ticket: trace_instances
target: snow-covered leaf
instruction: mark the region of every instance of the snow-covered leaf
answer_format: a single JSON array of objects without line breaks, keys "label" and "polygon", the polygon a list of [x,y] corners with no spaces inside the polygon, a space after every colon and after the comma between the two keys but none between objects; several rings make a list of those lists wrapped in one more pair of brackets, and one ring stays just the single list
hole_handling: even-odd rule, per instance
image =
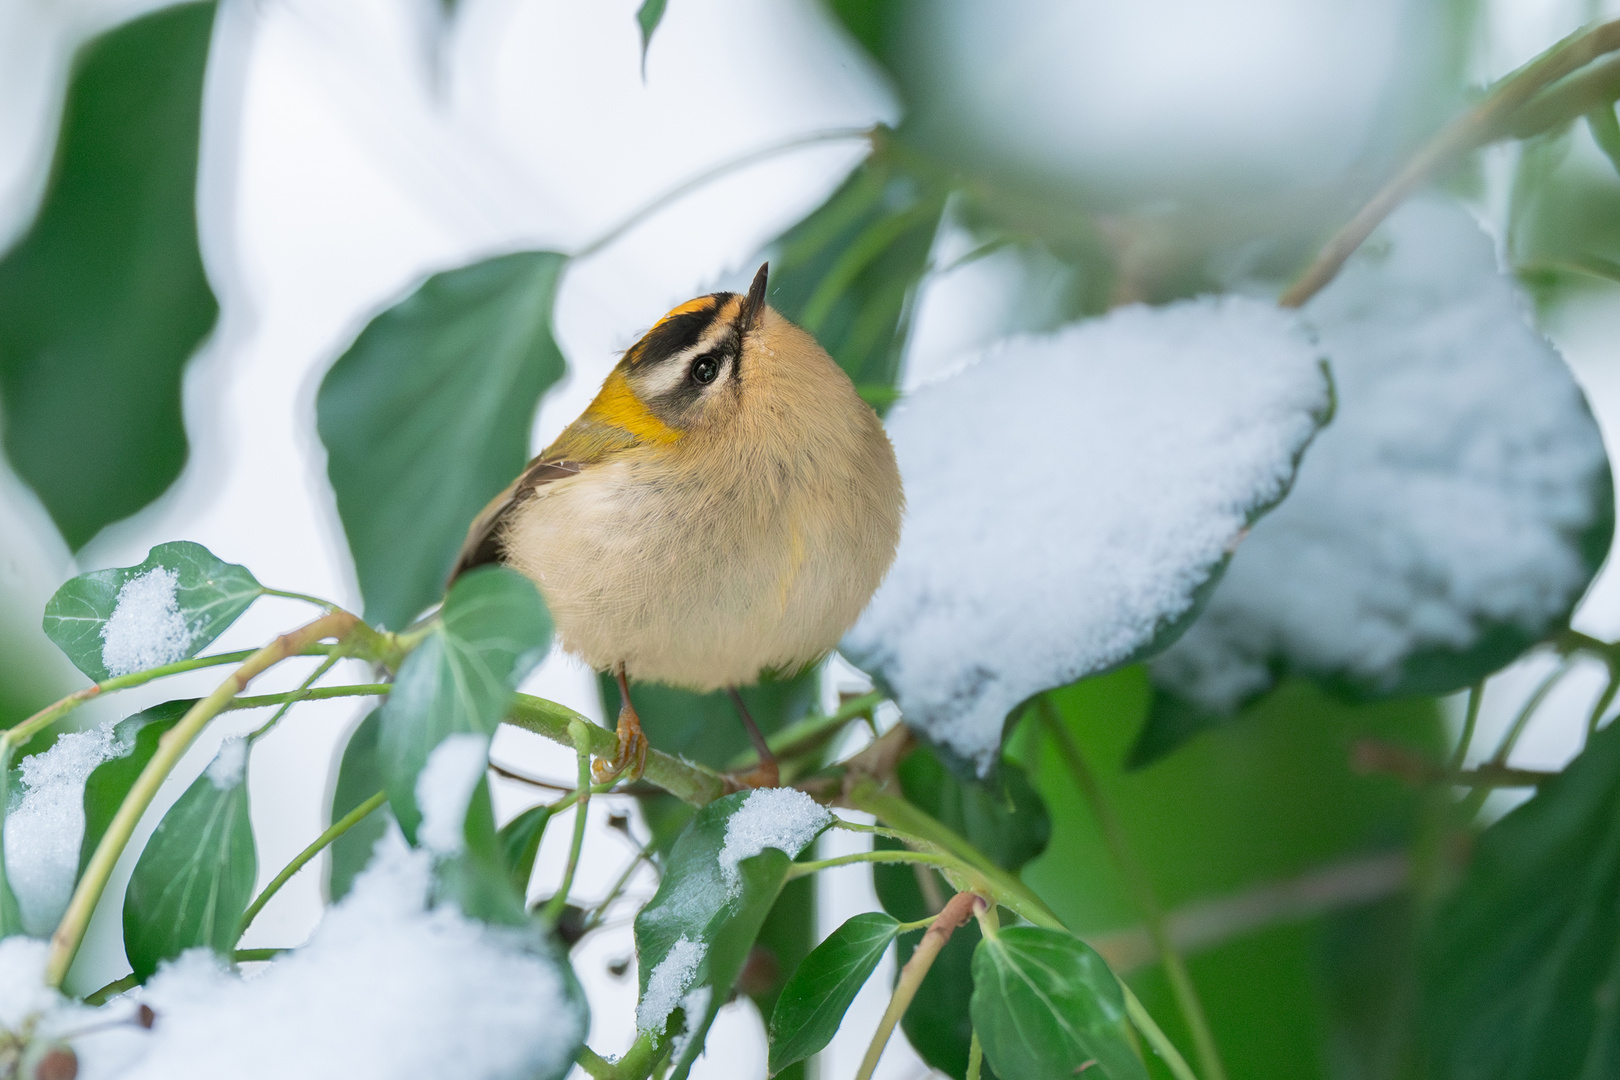
[{"label": "snow-covered leaf", "polygon": [[328,470],[370,622],[399,630],[442,595],[445,578],[474,516],[521,471],[528,456],[530,429],[541,395],[564,374],[565,363],[551,332],[554,295],[566,258],[552,252],[523,252],[486,260],[429,277],[416,291],[372,320],[323,379],[317,398],[317,426],[328,455]]},{"label": "snow-covered leaf", "polygon": [[212,762],[164,816],[138,860],[124,898],[123,919],[125,952],[136,975],[144,980],[154,973],[160,961],[172,960],[188,949],[203,946],[228,955],[238,940],[241,918],[252,898],[257,871],[257,854],[251,825],[247,778],[248,745],[244,739],[227,739]]},{"label": "snow-covered leaf", "polygon": [[157,545],[138,566],[100,570],[80,575],[63,584],[48,602],[44,617],[44,631],[86,676],[98,681],[180,661],[195,655],[234,622],[265,591],[244,566],[225,563],[199,544],[178,541]]},{"label": "snow-covered leaf", "polygon": [[842,649],[896,694],[907,723],[986,772],[994,760],[1007,714],[1033,693],[1126,663],[1163,644],[1188,617],[1252,520],[1285,494],[1300,454],[1329,413],[1332,389],[1315,349],[1294,317],[1260,301],[1226,298],[1184,302],[1161,308],[1129,307],[1047,336],[1012,339],[959,373],[908,396],[887,421],[906,485],[908,515],[895,566]]},{"label": "snow-covered leaf", "polygon": [[415,839],[435,856],[436,900],[452,902],[464,915],[486,922],[520,927],[528,924],[524,892],[513,884],[496,827],[487,776],[489,736],[465,732],[449,735],[437,744],[416,781],[416,802],[422,815]]},{"label": "snow-covered leaf", "polygon": [[204,79],[214,21],[214,2],[175,4],[118,27],[87,44],[75,60],[47,192],[35,222],[0,265],[0,382],[5,449],[17,472],[38,494],[71,548],[79,549],[106,524],[134,513],[160,495],[179,475],[188,451],[182,415],[181,382],[184,367],[216,320],[217,302],[208,284],[198,245],[196,181]]},{"label": "snow-covered leaf", "polygon": [[659,890],[635,918],[635,930],[640,982],[637,1029],[671,1040],[672,1080],[684,1080],[702,1047],[708,1028],[729,994],[756,937],[780,891],[790,862],[832,821],[827,811],[806,795],[789,787],[734,793],[701,808],[676,841],[668,857]]},{"label": "snow-covered leaf", "polygon": [[460,733],[492,737],[520,681],[543,657],[551,635],[551,621],[535,585],[514,571],[498,565],[479,568],[457,579],[428,635],[402,663],[394,688],[380,711],[379,749],[384,781],[393,812],[406,836],[415,842],[422,814],[417,802],[417,779],[435,749],[445,738]]},{"label": "snow-covered leaf", "polygon": [[245,979],[224,970],[215,958],[200,950],[189,953],[151,979],[141,997],[158,1017],[150,1032],[127,1026],[115,1034],[128,1063],[119,1080],[284,1080],[291,1077],[454,1077],[458,1080],[559,1080],[568,1073],[589,1024],[588,1012],[572,973],[539,932],[491,926],[464,917],[453,905],[432,905],[433,855],[425,850],[407,850],[395,837],[379,845],[379,855],[344,900],[327,912],[308,943]]},{"label": "snow-covered leaf", "polygon": [[1462,209],[1434,198],[1405,206],[1305,311],[1333,367],[1339,405],[1334,421],[1308,452],[1289,499],[1253,528],[1198,622],[1151,667],[1161,697],[1158,724],[1197,729],[1200,717],[1225,717],[1271,687],[1281,672],[1309,676],[1358,697],[1451,691],[1480,679],[1565,623],[1608,550],[1613,527],[1612,483],[1602,440],[1578,385],[1553,347],[1526,322],[1524,301],[1515,283],[1498,272],[1492,244]]}]

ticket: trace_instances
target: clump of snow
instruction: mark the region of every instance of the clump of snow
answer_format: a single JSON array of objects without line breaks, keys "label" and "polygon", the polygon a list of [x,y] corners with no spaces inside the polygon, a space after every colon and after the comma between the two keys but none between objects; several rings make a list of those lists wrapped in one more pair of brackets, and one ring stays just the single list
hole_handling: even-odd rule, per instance
[{"label": "clump of snow", "polygon": [[712,997],[712,987],[704,985],[694,988],[684,995],[680,1003],[683,1013],[683,1029],[672,1041],[670,1060],[678,1063],[683,1059],[691,1042],[702,1026]]},{"label": "clump of snow", "polygon": [[1603,442],[1577,385],[1557,352],[1526,320],[1524,298],[1511,279],[1499,272],[1492,244],[1463,209],[1437,198],[1408,203],[1305,310],[1333,367],[1340,405],[1334,420],[1306,455],[1291,495],[1253,529],[1196,625],[1151,666],[1154,682],[1208,709],[1228,713],[1272,685],[1277,669],[1344,678],[1374,692],[1394,690],[1414,653],[1467,650],[1492,626],[1512,625],[1536,638],[1565,616],[1588,581],[1575,538],[1596,519],[1606,478]]},{"label": "clump of snow", "polygon": [[[706,954],[707,946],[701,941],[693,941],[681,934],[649,975],[646,988],[637,1009],[637,1029],[646,1032],[661,1032],[673,1010],[684,1002],[698,969]],[[692,1013],[688,1009],[689,1027]]]},{"label": "clump of snow", "polygon": [[446,737],[432,751],[417,780],[415,795],[422,817],[417,836],[422,845],[440,856],[454,856],[465,846],[464,826],[467,807],[475,789],[487,770],[489,737],[472,733],[458,733]]},{"label": "clump of snow", "polygon": [[66,908],[77,874],[85,822],[83,804],[85,784],[92,770],[119,751],[111,721],[95,730],[63,733],[48,750],[21,760],[19,795],[5,816],[3,844],[7,879],[18,901],[25,933],[48,937]]},{"label": "clump of snow", "polygon": [[48,942],[27,937],[14,936],[0,940],[0,1032],[18,1032],[40,1017],[62,1004],[61,996],[46,986],[44,976],[48,951]]},{"label": "clump of snow", "polygon": [[431,854],[406,849],[396,833],[379,845],[378,854],[344,900],[328,912],[309,943],[246,979],[222,969],[209,951],[193,950],[159,971],[141,997],[158,1016],[151,1032],[123,1032],[123,1063],[103,1068],[87,1080],[287,1080],[349,1080],[354,1077],[455,1077],[459,1080],[529,1080],[562,1074],[584,1031],[585,1015],[569,996],[557,962],[532,948],[518,932],[469,921],[452,906],[426,907],[432,884]]},{"label": "clump of snow", "polygon": [[248,743],[244,738],[234,737],[223,741],[215,757],[206,769],[206,775],[215,788],[223,791],[237,787],[242,783],[248,760]]},{"label": "clump of snow", "polygon": [[740,889],[740,861],[761,854],[767,847],[778,849],[794,859],[832,820],[831,814],[806,793],[792,788],[770,788],[753,791],[728,819],[723,845],[718,858],[722,879],[729,894],[735,895]]},{"label": "clump of snow", "polygon": [[994,759],[1006,714],[1031,694],[1125,662],[1192,606],[1196,590],[1214,573],[1256,513],[1285,493],[1297,459],[1330,407],[1330,388],[1316,349],[1295,316],[1260,301],[1226,296],[1157,307],[1129,306],[1047,336],[1012,338],[964,370],[906,397],[887,420],[907,491],[909,513],[894,568],[841,648],[895,693],[907,722],[987,770]]},{"label": "clump of snow", "polygon": [[177,602],[178,572],[164,567],[156,567],[125,582],[120,589],[114,611],[102,626],[102,662],[110,676],[120,676],[175,662],[185,658],[193,637]]}]

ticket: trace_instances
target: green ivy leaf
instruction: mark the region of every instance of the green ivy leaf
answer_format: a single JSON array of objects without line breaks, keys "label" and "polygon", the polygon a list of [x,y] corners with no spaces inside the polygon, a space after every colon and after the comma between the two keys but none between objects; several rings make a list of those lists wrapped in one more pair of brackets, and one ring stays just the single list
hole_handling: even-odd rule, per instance
[{"label": "green ivy leaf", "polygon": [[552,813],[550,807],[542,804],[529,808],[500,828],[498,833],[503,861],[510,879],[520,896],[525,898],[540,844]]},{"label": "green ivy leaf", "polygon": [[1015,925],[982,940],[974,952],[971,1014],[986,1056],[1000,1075],[1037,1080],[1068,1080],[1096,1066],[1096,1075],[1109,1080],[1147,1080],[1148,1074],[1127,1033],[1123,995],[1115,977],[1098,954],[1070,933],[1041,927]]},{"label": "green ivy leaf", "polygon": [[434,748],[448,735],[466,731],[492,737],[520,681],[544,656],[553,626],[534,583],[504,566],[487,566],[463,575],[451,590],[438,617],[423,640],[402,664],[393,690],[380,711],[379,751],[389,803],[405,835],[414,843],[421,816],[415,801],[416,779]]},{"label": "green ivy leaf", "polygon": [[731,990],[766,917],[780,893],[790,862],[800,854],[768,847],[758,855],[739,861],[735,886],[726,882],[720,860],[730,819],[756,791],[730,794],[699,810],[673,846],[665,862],[662,881],[652,900],[637,914],[634,924],[642,1003],[646,1001],[649,983],[667,959],[679,971],[683,954],[689,959],[685,977],[672,987],[675,1004],[666,1017],[638,1017],[638,1025],[650,1019],[663,1025],[657,1034],[674,1036],[672,1080],[684,1080],[702,1047],[708,1028]]},{"label": "green ivy leaf", "polygon": [[[381,727],[381,707],[367,714],[350,736],[340,761],[331,807],[330,821],[339,821],[384,787],[385,780],[378,749]],[[381,807],[338,837],[331,845],[328,884],[329,901],[335,903],[349,892],[355,879],[368,864],[376,844],[386,832],[391,815],[387,807]]]},{"label": "green ivy leaf", "polygon": [[[1018,762],[1003,759],[991,783],[965,778],[948,768],[933,749],[925,746],[909,755],[896,770],[906,799],[966,838],[1005,869],[1015,872],[1044,851],[1052,829],[1045,805]],[[902,1019],[902,1031],[919,1054],[930,1066],[958,1078],[965,1076],[972,1030],[969,1012],[972,956],[980,935],[977,922],[970,922],[953,933],[919,988],[913,1006]],[[947,899],[950,891],[938,874],[927,870],[920,877],[913,865],[874,865],[874,885],[886,912],[902,920],[915,921],[936,912],[921,890],[920,880],[931,881]],[[897,971],[909,959],[916,941],[901,938],[897,943]],[[900,844],[879,837],[874,846],[899,849]]]},{"label": "green ivy leaf", "polygon": [[125,952],[137,976],[144,981],[155,971],[160,961],[173,959],[189,948],[207,946],[228,957],[237,940],[241,918],[252,898],[257,872],[257,854],[251,825],[247,778],[247,746],[233,739],[225,743],[214,760],[165,815],[138,860],[126,892],[123,909]]},{"label": "green ivy leaf", "polygon": [[1464,879],[1436,916],[1424,961],[1427,1028],[1437,1077],[1476,1080],[1597,1080],[1620,1072],[1620,883],[1620,725],[1611,725],[1591,737],[1585,750],[1559,775],[1543,783],[1537,795],[1482,833]]},{"label": "green ivy leaf", "polygon": [[636,14],[636,18],[641,34],[641,65],[643,80],[646,76],[646,59],[652,37],[664,17],[668,0],[643,0]]},{"label": "green ivy leaf", "polygon": [[813,335],[872,401],[882,389],[896,386],[913,306],[910,301],[925,271],[948,192],[907,172],[882,155],[873,154],[820,207],[772,244],[770,303]]},{"label": "green ivy leaf", "polygon": [[898,933],[899,921],[879,911],[853,916],[831,934],[806,957],[783,990],[770,1021],[769,1071],[773,1076],[786,1067],[822,1050],[836,1034],[844,1015]]},{"label": "green ivy leaf", "polygon": [[[179,540],[153,547],[145,561],[134,567],[104,569],[80,575],[63,584],[47,603],[43,623],[45,633],[81,671],[95,681],[193,657],[225,631],[265,590],[244,566],[225,563],[199,544]],[[128,599],[134,607],[119,612],[121,599]],[[119,670],[109,670],[109,658]]]},{"label": "green ivy leaf", "polygon": [[528,925],[524,888],[516,885],[505,858],[503,842],[497,830],[486,774],[473,790],[465,815],[463,827],[464,847],[460,852],[438,864],[435,869],[438,899],[452,901],[468,917],[495,924],[520,927]]},{"label": "green ivy leaf", "polygon": [[0,395],[6,451],[17,472],[41,498],[71,548],[78,549],[106,524],[132,514],[161,494],[179,474],[188,453],[180,400],[183,367],[215,322],[217,307],[198,251],[195,187],[203,80],[216,6],[211,2],[175,5],[116,28],[90,43],[75,60],[48,190],[32,228],[0,265]]},{"label": "green ivy leaf", "polygon": [[551,252],[528,252],[494,258],[429,277],[413,294],[374,318],[324,378],[317,397],[317,427],[328,452],[328,472],[355,565],[369,621],[398,630],[441,596],[444,582],[472,520],[487,503],[518,475],[528,457],[530,427],[541,395],[563,375],[566,365],[551,332],[554,295],[566,257]]},{"label": "green ivy leaf", "polygon": [[85,827],[81,845],[78,873],[82,874],[108,827],[142,771],[155,753],[161,736],[175,725],[195,703],[197,699],[182,699],[162,703],[128,717],[114,727],[114,740],[120,751],[95,768],[87,779],[84,792]]}]

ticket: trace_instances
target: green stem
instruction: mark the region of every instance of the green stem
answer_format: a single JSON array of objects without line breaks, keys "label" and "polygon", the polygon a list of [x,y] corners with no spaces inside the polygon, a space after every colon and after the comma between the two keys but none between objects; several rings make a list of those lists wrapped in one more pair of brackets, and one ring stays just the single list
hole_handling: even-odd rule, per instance
[{"label": "green stem", "polygon": [[[1487,764],[1481,766],[1479,771],[1504,767],[1513,749],[1534,715],[1551,691],[1573,668],[1573,661],[1567,657],[1541,681],[1521,708]],[[1466,823],[1474,820],[1490,794],[1492,786],[1476,787],[1458,804],[1462,822]]]},{"label": "green stem", "polygon": [[100,1006],[115,996],[140,985],[139,977],[132,973],[112,981],[89,994],[83,1000],[85,1004],[93,1006]]},{"label": "green stem", "polygon": [[871,777],[861,777],[851,785],[843,800],[851,808],[871,813],[899,832],[897,838],[905,842],[921,843],[955,856],[974,871],[987,889],[992,890],[998,902],[1032,923],[1057,928],[1063,927],[1055,913],[1021,881],[1000,867],[960,836],[899,795],[881,788]]},{"label": "green stem", "polygon": [[580,746],[588,737],[583,728],[594,726],[581,719],[570,723],[570,732],[576,747],[578,774],[576,791],[557,805],[566,805],[572,799],[575,803],[575,817],[569,855],[562,881],[558,889],[548,901],[544,910],[544,917],[548,923],[555,925],[561,916],[571,890],[581,854],[586,825],[589,802],[592,790],[591,754]]},{"label": "green stem", "polygon": [[[100,695],[142,685],[160,678],[209,667],[241,662],[251,657],[256,650],[244,650],[238,652],[201,656],[122,676],[107,679],[72,693],[44,708],[0,734],[0,738],[14,746],[21,746],[53,722],[68,714],[84,702]],[[302,651],[305,655],[324,655],[330,651],[329,647],[313,646]]]},{"label": "green stem", "polygon": [[1204,1008],[1184,961],[1169,935],[1165,919],[1145,867],[1136,860],[1119,821],[1069,729],[1048,696],[1043,694],[1036,705],[1040,720],[1056,744],[1060,754],[1091,807],[1115,863],[1136,899],[1196,1048],[1204,1075],[1211,1080],[1224,1080],[1227,1076]]},{"label": "green stem", "polygon": [[614,1062],[609,1062],[587,1047],[582,1046],[575,1062],[594,1080],[643,1080],[651,1074],[661,1058],[661,1052],[652,1036],[642,1032],[623,1057]]},{"label": "green stem", "polygon": [[577,250],[572,257],[575,262],[586,259],[610,245],[664,208],[688,194],[731,173],[787,152],[829,142],[863,139],[872,140],[875,128],[839,128],[814,132],[789,138],[723,161],[668,189],[630,214],[598,237]]},{"label": "green stem", "polygon": [[264,587],[262,591],[266,595],[301,601],[331,611],[341,610],[341,605],[332,602],[321,598],[299,592],[282,590]]},{"label": "green stem", "polygon": [[341,658],[340,651],[334,650],[323,662],[316,667],[302,683],[267,721],[248,735],[247,739],[250,745],[275,727],[297,701],[304,700],[300,695],[307,695],[315,683],[333,667]]},{"label": "green stem", "polygon": [[260,948],[235,950],[232,955],[233,963],[266,962],[271,961],[292,950],[284,948]]},{"label": "green stem", "polygon": [[1596,732],[1599,723],[1620,689],[1620,672],[1611,669],[1605,688],[1592,709],[1587,722],[1587,737]]},{"label": "green stem", "polygon": [[889,850],[876,850],[848,854],[819,860],[791,864],[785,877],[788,881],[837,866],[865,863],[889,864],[906,863],[920,863],[957,869],[976,875],[978,871],[952,855],[927,852]]},{"label": "green stem", "polygon": [[[550,740],[599,757],[612,758],[618,749],[614,730],[597,726],[580,714],[557,703],[524,694],[517,694],[504,722],[538,734]],[[643,779],[695,806],[701,807],[728,793],[726,781],[716,773],[656,750],[649,750]],[[582,725],[574,728],[575,720]]]},{"label": "green stem", "polygon": [[252,709],[310,700],[323,700],[359,696],[385,696],[393,690],[393,684],[385,683],[353,684],[330,687],[315,687],[274,694],[237,697],[227,707],[228,711]]},{"label": "green stem", "polygon": [[1328,283],[1365,239],[1409,194],[1465,154],[1503,135],[1512,118],[1537,92],[1606,53],[1620,47],[1620,20],[1575,32],[1495,84],[1479,104],[1447,125],[1423,145],[1367,203],[1328,241],[1319,254],[1278,299],[1282,307],[1299,308]]},{"label": "green stem", "polygon": [[331,826],[289,862],[252,902],[242,916],[236,937],[240,939],[262,909],[287,881],[330,844],[386,802],[386,792],[379,791]]},{"label": "green stem", "polygon": [[1474,735],[1484,690],[1484,680],[1480,680],[1470,687],[1463,728],[1449,766],[1449,771],[1455,773],[1460,771],[1464,763]]},{"label": "green stem", "polygon": [[95,907],[115,865],[144,813],[162,784],[202,729],[258,674],[326,637],[343,640],[360,621],[348,612],[332,612],[299,629],[282,635],[252,654],[213,693],[194,704],[173,728],[161,735],[157,749],[125,797],[83,871],[63,917],[51,939],[45,975],[46,985],[59,988],[76,954]]},{"label": "green stem", "polygon": [[974,1027],[971,1034],[968,1063],[964,1080],[980,1080],[983,1054],[982,1045],[977,1029]]},{"label": "green stem", "polygon": [[1171,1071],[1176,1080],[1198,1080],[1197,1076],[1175,1046],[1160,1028],[1129,986],[1122,980],[1118,980],[1125,1002],[1128,1017]]}]

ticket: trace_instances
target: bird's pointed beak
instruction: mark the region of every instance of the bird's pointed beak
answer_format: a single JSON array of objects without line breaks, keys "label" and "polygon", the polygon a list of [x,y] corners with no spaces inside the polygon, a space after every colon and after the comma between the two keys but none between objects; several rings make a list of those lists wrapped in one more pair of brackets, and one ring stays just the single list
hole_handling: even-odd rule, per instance
[{"label": "bird's pointed beak", "polygon": [[769,262],[760,265],[751,285],[744,304],[742,325],[746,329],[751,329],[756,326],[766,305],[766,296]]}]

